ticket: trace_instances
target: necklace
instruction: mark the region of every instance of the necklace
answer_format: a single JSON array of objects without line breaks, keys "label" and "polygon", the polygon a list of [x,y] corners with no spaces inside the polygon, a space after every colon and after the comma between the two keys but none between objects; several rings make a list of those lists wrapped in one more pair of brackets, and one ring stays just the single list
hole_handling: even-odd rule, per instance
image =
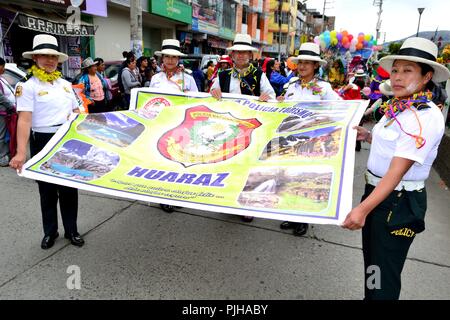
[{"label": "necklace", "polygon": [[[419,149],[425,145],[426,141],[422,136],[422,126],[419,118],[416,111],[426,107],[428,107],[428,103],[432,98],[432,92],[427,91],[413,94],[412,96],[406,99],[402,99],[394,98],[382,104],[379,111],[382,112],[389,121],[387,123],[384,127],[390,126],[394,121],[397,122],[401,130],[406,134],[415,139],[416,143],[416,148]],[[405,131],[397,117],[401,112],[406,110],[410,110],[414,114],[419,125],[419,134],[417,135],[412,134]]]},{"label": "necklace", "polygon": [[[166,71],[164,67],[163,72],[167,73],[166,74],[167,80],[173,83],[178,87],[181,92],[184,92],[185,86],[184,75],[184,71],[182,68],[178,67],[173,71]],[[181,72],[182,76],[181,83],[181,87],[180,84],[178,82],[171,79],[176,73]]]},{"label": "necklace", "polygon": [[323,89],[318,83],[318,79],[317,78],[313,78],[312,80],[308,82],[303,82],[303,80],[300,84],[302,89],[306,88],[307,89],[312,91],[313,95],[318,95],[322,96],[324,94]]},{"label": "necklace", "polygon": [[[258,70],[251,63],[247,69],[242,69],[245,71],[241,74],[239,71],[236,67],[232,68],[230,72],[231,74],[234,78],[238,78],[241,87],[246,87],[251,91],[252,95],[254,95],[254,91],[256,87],[257,78],[255,72]],[[251,86],[245,78],[246,77],[251,74],[255,82]]]},{"label": "necklace", "polygon": [[40,68],[39,68],[35,65],[33,65],[29,70],[30,73],[41,81],[46,82],[52,82],[63,76],[62,75],[61,72],[60,72],[56,70],[50,73],[48,73],[44,70]]}]

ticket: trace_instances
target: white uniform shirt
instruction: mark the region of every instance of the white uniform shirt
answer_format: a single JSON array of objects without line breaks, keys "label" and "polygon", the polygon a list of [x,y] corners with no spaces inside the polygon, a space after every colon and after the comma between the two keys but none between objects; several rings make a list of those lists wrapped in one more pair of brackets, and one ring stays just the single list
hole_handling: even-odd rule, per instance
[{"label": "white uniform shirt", "polygon": [[17,105],[17,111],[25,111],[32,112],[32,130],[36,132],[52,133],[57,131],[60,125],[66,122],[71,113],[79,107],[70,82],[60,78],[52,83],[41,81],[35,77],[31,77],[27,82],[17,84],[16,91],[20,94],[16,97]]},{"label": "white uniform shirt", "polygon": [[[437,155],[438,147],[444,133],[445,123],[441,110],[432,102],[427,103],[431,108],[427,109],[423,109],[419,111],[415,110],[422,127],[422,137],[427,140],[423,148],[417,149],[415,139],[403,132],[395,120],[390,126],[384,127],[389,121],[385,116],[376,124],[372,131],[372,143],[367,168],[374,174],[378,176],[383,177],[388,170],[393,157],[399,157],[409,159],[415,161],[413,165],[407,172],[402,179],[408,181],[422,181],[428,178],[432,164]],[[411,134],[419,135],[420,130],[418,122],[413,112],[409,110],[405,110],[396,116],[405,131]]]},{"label": "white uniform shirt", "polygon": [[[269,94],[271,100],[276,98],[275,92],[267,77],[265,73],[262,73],[260,81],[260,94],[264,93]],[[231,76],[229,93],[237,94],[241,94],[240,83],[239,79],[236,77]],[[220,89],[220,83],[219,76],[217,76],[214,81],[211,87],[211,90],[216,89]]]},{"label": "white uniform shirt", "polygon": [[286,101],[291,100],[342,100],[342,98],[334,91],[329,83],[324,81],[319,80],[317,83],[322,89],[322,94],[313,94],[312,89],[302,88],[300,83],[298,82],[290,85],[286,92],[284,96]]},{"label": "white uniform shirt", "polygon": [[[160,72],[152,76],[149,88],[159,88],[164,89],[168,91],[179,92],[187,91],[194,92],[198,92],[197,86],[193,77],[185,73],[179,72],[173,75],[171,79],[167,79],[167,76],[165,72]],[[183,76],[184,78],[184,86],[183,83]]]}]

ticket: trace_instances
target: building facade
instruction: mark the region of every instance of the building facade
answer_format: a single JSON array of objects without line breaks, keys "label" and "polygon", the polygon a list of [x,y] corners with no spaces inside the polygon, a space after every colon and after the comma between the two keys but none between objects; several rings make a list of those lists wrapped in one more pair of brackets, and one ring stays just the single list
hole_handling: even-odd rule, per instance
[{"label": "building facade", "polygon": [[263,47],[263,54],[266,56],[279,57],[283,58],[293,54],[295,47],[295,36],[298,31],[297,28],[297,0],[269,0],[269,20],[267,41],[267,45]]},{"label": "building facade", "polygon": [[0,17],[1,21],[0,32],[1,43],[0,54],[8,62],[15,63],[24,68],[30,67],[30,62],[22,58],[22,52],[31,50],[34,36],[40,33],[45,33],[53,35],[57,38],[61,51],[67,54],[70,58],[62,66],[63,73],[70,78],[79,71],[82,59],[93,54],[95,50],[95,35],[96,29],[93,23],[95,16],[107,16],[107,0],[90,0],[82,1],[80,6],[76,8],[72,6],[70,1],[40,0],[16,0],[12,1],[2,0],[0,4]]}]

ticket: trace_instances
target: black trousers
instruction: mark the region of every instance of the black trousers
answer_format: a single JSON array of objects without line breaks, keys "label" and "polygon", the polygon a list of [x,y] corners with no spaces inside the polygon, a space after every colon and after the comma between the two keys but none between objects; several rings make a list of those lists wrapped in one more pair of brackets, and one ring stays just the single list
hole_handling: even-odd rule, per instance
[{"label": "black trousers", "polygon": [[94,103],[89,106],[89,113],[99,113],[108,112],[110,111],[107,104],[106,99],[99,101],[94,100]]},{"label": "black trousers", "polygon": [[[426,209],[426,189],[419,191],[394,191],[367,216],[365,224],[362,230],[362,242],[365,272],[365,300],[398,300],[400,295],[401,287],[401,273],[405,263],[409,249],[415,237],[416,233],[423,231],[424,227],[423,221]],[[373,190],[374,186],[367,184],[365,189],[365,193],[362,200],[366,198]],[[374,266],[379,272],[379,286],[374,288],[375,273]]]},{"label": "black trousers", "polygon": [[[57,206],[59,199],[60,210],[65,233],[70,234],[78,232],[77,227],[78,197],[78,191],[77,189],[49,183],[41,181],[37,181],[39,189],[43,228],[45,236],[54,235],[58,229]],[[43,148],[53,135],[53,133],[44,133],[32,132],[30,138],[30,144],[31,156],[35,155]]]}]

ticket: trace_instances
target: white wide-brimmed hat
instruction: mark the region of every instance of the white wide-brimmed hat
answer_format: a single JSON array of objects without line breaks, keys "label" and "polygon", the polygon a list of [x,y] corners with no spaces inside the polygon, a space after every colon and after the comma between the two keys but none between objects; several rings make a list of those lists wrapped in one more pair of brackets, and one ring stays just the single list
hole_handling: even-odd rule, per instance
[{"label": "white wide-brimmed hat", "polygon": [[24,52],[22,55],[24,58],[31,59],[33,55],[41,54],[42,55],[54,55],[58,56],[58,62],[60,63],[65,61],[69,58],[66,54],[59,52],[58,44],[57,39],[53,36],[45,34],[39,34],[34,37],[33,42],[33,50],[31,51]]},{"label": "white wide-brimmed hat", "polygon": [[363,69],[357,69],[354,74],[354,77],[366,77],[367,75]]},{"label": "white wide-brimmed hat", "polygon": [[320,58],[320,46],[315,43],[309,42],[307,42],[300,45],[299,54],[297,57],[291,59],[294,63],[298,63],[299,60],[303,60],[319,62],[322,65],[326,65],[327,63],[326,61]]},{"label": "white wide-brimmed hat", "polygon": [[227,47],[227,51],[258,51],[258,49],[253,47],[252,48],[252,43],[251,36],[247,34],[239,34],[239,33],[235,35],[235,38],[233,42],[233,46],[228,48]]},{"label": "white wide-brimmed hat", "polygon": [[96,65],[99,63],[94,61],[93,60],[91,57],[89,57],[84,60],[83,61],[81,66],[81,70],[82,69],[88,68],[94,65]]},{"label": "white wide-brimmed hat", "polygon": [[418,37],[412,37],[405,40],[398,53],[394,55],[390,55],[382,58],[379,62],[382,68],[391,74],[392,67],[395,60],[404,60],[427,64],[434,69],[434,74],[432,79],[436,82],[443,82],[450,78],[450,71],[444,66],[436,62],[437,60],[438,48],[433,42],[427,39]]},{"label": "white wide-brimmed hat", "polygon": [[187,55],[181,52],[180,43],[178,40],[174,39],[164,39],[162,43],[161,51],[157,51],[156,50],[155,55],[160,56],[164,55],[177,56],[185,56]]},{"label": "white wide-brimmed hat", "polygon": [[391,87],[391,82],[388,78],[388,80],[384,81],[379,85],[379,89],[382,94],[386,96],[393,96],[394,94]]}]

